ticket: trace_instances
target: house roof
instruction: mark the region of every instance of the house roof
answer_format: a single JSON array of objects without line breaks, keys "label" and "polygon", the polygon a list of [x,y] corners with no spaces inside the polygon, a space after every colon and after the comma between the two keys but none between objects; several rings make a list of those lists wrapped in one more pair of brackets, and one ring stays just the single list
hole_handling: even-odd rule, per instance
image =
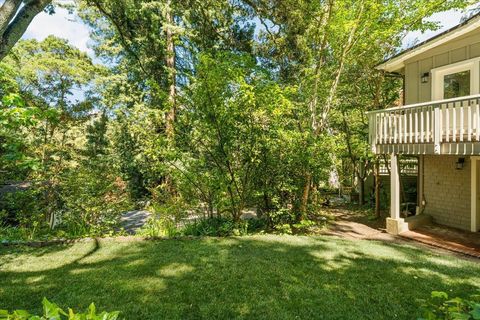
[{"label": "house roof", "polygon": [[461,23],[431,38],[419,43],[412,47],[402,51],[399,53],[387,59],[377,66],[376,69],[392,72],[397,71],[404,67],[404,62],[409,59],[426,51],[436,47],[461,36],[480,27],[480,13],[478,13]]}]

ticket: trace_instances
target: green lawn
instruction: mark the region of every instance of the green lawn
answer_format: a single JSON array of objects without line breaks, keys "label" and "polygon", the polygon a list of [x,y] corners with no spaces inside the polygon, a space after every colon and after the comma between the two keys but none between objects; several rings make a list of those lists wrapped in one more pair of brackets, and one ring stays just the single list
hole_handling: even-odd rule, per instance
[{"label": "green lawn", "polygon": [[428,297],[432,290],[443,290],[455,295],[466,295],[473,292],[480,283],[480,262],[437,254],[429,250],[406,245],[368,241],[352,241],[331,237],[253,236],[241,238],[123,242],[108,240],[42,248],[0,248],[0,309],[20,308],[39,312],[41,299],[45,296],[60,305],[83,309],[92,301],[102,310],[120,310],[125,319],[357,319],[416,319],[418,305],[416,299]]}]

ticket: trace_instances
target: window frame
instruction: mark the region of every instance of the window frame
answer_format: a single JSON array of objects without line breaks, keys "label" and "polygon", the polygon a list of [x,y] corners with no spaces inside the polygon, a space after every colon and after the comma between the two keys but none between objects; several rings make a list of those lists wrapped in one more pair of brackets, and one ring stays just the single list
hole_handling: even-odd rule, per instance
[{"label": "window frame", "polygon": [[444,100],[444,76],[465,71],[470,71],[470,95],[480,94],[480,57],[449,64],[441,67],[435,68],[431,70],[432,80],[432,100]]}]

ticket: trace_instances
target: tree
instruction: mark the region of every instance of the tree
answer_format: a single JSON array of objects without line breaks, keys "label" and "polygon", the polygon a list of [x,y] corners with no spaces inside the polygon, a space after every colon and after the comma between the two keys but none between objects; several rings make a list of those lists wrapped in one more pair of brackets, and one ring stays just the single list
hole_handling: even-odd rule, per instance
[{"label": "tree", "polygon": [[20,39],[35,16],[44,10],[50,5],[52,0],[5,0],[3,4],[0,8],[0,61],[8,54],[11,49]]},{"label": "tree", "polygon": [[[329,0],[325,1],[253,0],[244,1],[255,11],[263,25],[259,54],[264,62],[276,71],[280,82],[286,84],[298,83],[300,89],[297,99],[306,112],[298,125],[312,137],[306,141],[316,141],[336,132],[336,127],[331,124],[332,113],[345,101],[339,92],[343,84],[354,86],[355,82],[347,81],[346,73],[352,70],[351,66],[364,59],[369,62],[367,68],[372,70],[376,63],[394,52],[407,32],[414,30],[423,30],[437,27],[436,23],[424,22],[424,18],[436,12],[458,7],[464,7],[469,1],[439,1],[411,0],[399,2],[392,0],[383,2],[380,6],[376,0],[346,1]],[[301,206],[299,207],[300,217],[305,216],[308,202],[311,198],[311,191],[316,189],[311,168],[305,167]],[[335,157],[335,153],[330,150],[324,150],[330,153]],[[310,158],[316,157],[311,153]]]},{"label": "tree", "polygon": [[[18,170],[10,170],[11,174],[38,182],[38,188],[43,190],[43,199],[38,199],[45,204],[46,218],[52,227],[55,215],[61,203],[59,192],[64,173],[76,165],[76,156],[81,143],[78,139],[78,132],[90,117],[90,112],[98,106],[94,78],[101,78],[103,68],[93,64],[90,58],[84,53],[73,47],[65,40],[50,36],[42,41],[30,40],[20,41],[4,61],[14,72],[13,76],[18,85],[17,91],[23,102],[23,108],[28,111],[30,125],[27,130],[23,129],[16,134],[21,143],[23,152],[35,161],[35,168],[20,176]],[[10,149],[17,144],[9,143]]]}]

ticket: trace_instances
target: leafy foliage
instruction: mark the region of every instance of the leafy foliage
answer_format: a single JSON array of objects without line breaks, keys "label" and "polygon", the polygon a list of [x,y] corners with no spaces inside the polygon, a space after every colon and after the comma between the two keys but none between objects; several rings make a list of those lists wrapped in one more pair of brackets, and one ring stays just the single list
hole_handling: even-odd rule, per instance
[{"label": "leafy foliage", "polygon": [[0,183],[8,186],[27,184],[26,190],[5,195],[0,189],[1,224],[30,237],[44,235],[77,236],[110,234],[116,230],[121,212],[134,207],[149,206],[156,216],[144,230],[149,236],[178,234],[177,225],[188,216],[197,215],[206,218],[192,233],[231,234],[233,229],[243,230],[241,216],[253,209],[269,230],[297,233],[311,228],[309,220],[318,213],[333,176],[342,184],[359,190],[361,203],[367,197],[364,182],[378,160],[370,152],[367,142],[367,120],[364,112],[398,104],[401,88],[399,79],[388,77],[374,68],[379,61],[395,53],[406,32],[439,28],[438,24],[423,19],[437,12],[467,6],[470,1],[386,0],[379,4],[377,0],[314,1],[256,0],[82,0],[70,6],[91,29],[92,47],[97,60],[73,47],[65,40],[51,36],[41,41],[21,40],[0,64]]},{"label": "leafy foliage", "polygon": [[119,312],[105,312],[105,311],[98,313],[94,304],[90,304],[88,310],[84,313],[76,313],[70,308],[68,309],[68,313],[57,305],[44,298],[42,301],[43,309],[43,313],[41,316],[35,315],[31,315],[27,310],[16,310],[10,313],[6,310],[0,310],[0,319],[13,320],[60,320],[64,319],[73,320],[115,320],[119,318]]},{"label": "leafy foliage", "polygon": [[184,235],[199,236],[216,236],[221,237],[246,235],[249,231],[249,220],[241,221],[234,221],[228,218],[208,218],[206,219],[202,219],[187,224],[182,231]]},{"label": "leafy foliage", "polygon": [[[101,67],[93,64],[90,58],[63,40],[50,36],[43,41],[29,40],[19,42],[4,62],[17,86],[2,86],[3,90],[11,92],[2,98],[0,118],[0,171],[7,173],[1,175],[1,183],[7,186],[6,191],[0,193],[0,209],[6,213],[0,224],[28,230],[29,238],[50,233],[56,236],[78,236],[100,234],[112,231],[119,213],[126,207],[128,200],[123,183],[116,172],[107,137],[108,120],[104,112],[99,114],[97,110],[104,107],[100,98],[100,89],[97,85],[101,80],[105,70]],[[26,185],[21,191],[16,185]]]},{"label": "leafy foliage", "polygon": [[421,308],[423,315],[420,319],[425,320],[435,320],[439,319],[452,320],[476,320],[480,319],[480,292],[471,296],[467,299],[459,298],[461,297],[451,298],[450,299],[447,293],[439,291],[432,291],[430,300],[421,300],[422,306]]}]

